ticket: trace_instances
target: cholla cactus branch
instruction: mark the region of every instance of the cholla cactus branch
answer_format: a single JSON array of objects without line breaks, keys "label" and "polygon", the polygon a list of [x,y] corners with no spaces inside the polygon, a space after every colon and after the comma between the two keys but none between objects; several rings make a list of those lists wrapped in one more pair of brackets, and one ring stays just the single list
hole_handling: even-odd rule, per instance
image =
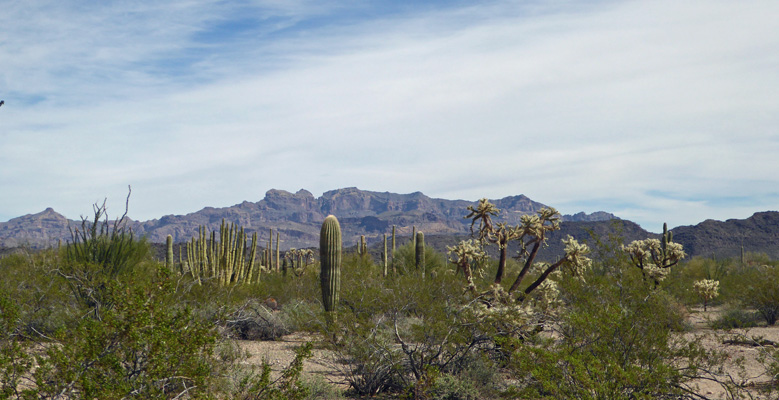
[{"label": "cholla cactus branch", "polygon": [[[521,217],[520,224],[517,228],[520,235],[521,246],[523,250],[519,258],[525,257],[525,262],[518,276],[510,288],[508,292],[510,294],[517,290],[533,264],[540,248],[546,244],[547,233],[560,229],[560,213],[555,209],[550,207],[539,210],[536,215],[525,215]],[[529,253],[525,250],[530,246],[532,247]]]},{"label": "cholla cactus branch", "polygon": [[479,222],[478,233],[479,231],[479,239],[482,240],[493,233],[493,226],[491,216],[498,215],[500,211],[495,205],[489,202],[487,198],[482,198],[476,207],[468,205],[467,210],[471,212],[463,218],[467,219],[471,219],[471,233],[474,234],[474,227],[477,221]]},{"label": "cholla cactus branch", "polygon": [[530,285],[525,291],[521,299],[528,295],[546,280],[550,274],[559,268],[563,267],[576,276],[582,277],[584,271],[591,266],[591,259],[587,256],[590,252],[589,247],[585,244],[581,244],[569,235],[562,241],[565,245],[565,255],[555,263],[547,267],[537,280]]},{"label": "cholla cactus branch", "polygon": [[457,265],[458,269],[462,271],[466,279],[467,285],[467,289],[475,293],[476,289],[472,276],[472,272],[471,263],[480,262],[486,257],[486,253],[484,252],[480,242],[472,240],[462,241],[455,246],[447,247],[447,252],[450,261]]},{"label": "cholla cactus branch", "polygon": [[672,234],[667,229],[667,225],[664,224],[664,231],[661,239],[651,239],[637,240],[632,242],[626,246],[622,245],[622,250],[628,254],[632,264],[641,270],[646,280],[651,278],[655,286],[665,278],[670,268],[686,257],[686,255],[681,244],[672,242]]}]

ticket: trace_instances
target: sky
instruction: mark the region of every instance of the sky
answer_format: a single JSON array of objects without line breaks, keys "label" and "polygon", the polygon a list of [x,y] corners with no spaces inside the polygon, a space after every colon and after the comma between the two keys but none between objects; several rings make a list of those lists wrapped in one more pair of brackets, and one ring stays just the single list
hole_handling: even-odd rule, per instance
[{"label": "sky", "polygon": [[4,3],[0,17],[0,109],[0,222],[51,208],[73,220],[90,214],[92,204],[107,198],[110,217],[123,214],[129,184],[132,188],[128,216],[139,221],[261,200],[268,189],[307,190],[315,194],[350,186],[378,192],[410,193],[418,191],[435,198],[474,200],[523,194],[565,213],[608,211],[652,231],[714,219],[746,218],[758,211],[779,210],[779,2],[774,0],[530,1],[338,1],[278,0],[62,1],[30,0]]}]

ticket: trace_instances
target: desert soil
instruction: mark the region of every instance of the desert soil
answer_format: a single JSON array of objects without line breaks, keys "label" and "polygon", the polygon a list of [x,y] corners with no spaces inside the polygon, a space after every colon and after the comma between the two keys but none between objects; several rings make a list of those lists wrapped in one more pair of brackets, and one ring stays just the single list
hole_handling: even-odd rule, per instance
[{"label": "desert soil", "polygon": [[[696,308],[691,309],[688,318],[694,329],[684,335],[688,337],[703,336],[703,344],[708,348],[723,351],[728,355],[725,365],[725,373],[730,375],[733,381],[750,391],[751,395],[758,399],[762,398],[756,388],[769,382],[771,378],[765,374],[765,365],[759,361],[760,354],[766,350],[765,348],[733,344],[724,344],[724,340],[740,340],[758,338],[779,344],[779,325],[771,327],[758,327],[746,329],[720,330],[712,330],[709,326],[709,321],[716,319],[723,310],[710,307],[708,311]],[[312,357],[304,362],[303,375],[312,378],[321,378],[343,391],[349,386],[332,353],[315,347],[321,339],[314,335],[301,333],[295,333],[283,337],[276,341],[237,341],[240,348],[249,355],[244,364],[260,366],[264,360],[268,362],[274,372],[277,373],[290,364],[294,358],[294,349],[307,342],[313,342],[315,346]],[[727,399],[727,393],[717,382],[702,380],[697,382],[698,388],[697,393],[711,399]],[[740,368],[737,364],[742,358],[744,362]]]}]

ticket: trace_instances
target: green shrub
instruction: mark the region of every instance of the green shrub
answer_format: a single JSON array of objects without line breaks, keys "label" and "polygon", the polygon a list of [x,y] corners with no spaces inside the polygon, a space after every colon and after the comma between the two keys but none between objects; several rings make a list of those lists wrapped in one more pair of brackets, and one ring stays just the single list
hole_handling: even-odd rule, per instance
[{"label": "green shrub", "polygon": [[759,314],[753,311],[748,311],[740,309],[731,308],[726,310],[716,319],[710,322],[710,327],[713,329],[720,329],[724,330],[733,329],[749,328],[758,326],[762,319]]},{"label": "green shrub", "polygon": [[251,400],[300,400],[307,399],[310,393],[310,388],[301,381],[301,375],[304,361],[311,357],[312,343],[306,343],[295,350],[296,355],[290,365],[285,368],[277,379],[271,381],[271,367],[267,362],[263,362],[261,373],[259,375],[252,373],[246,376],[240,383],[237,390],[232,394],[232,398],[236,399]]},{"label": "green shrub", "polygon": [[[415,270],[416,260],[416,250],[412,241],[401,246],[396,249],[394,261],[395,267],[399,273],[409,273]],[[425,262],[425,268],[427,275],[440,273],[443,270],[447,269],[447,264],[445,256],[434,249],[430,246],[425,246],[424,258]]]},{"label": "green shrub", "polygon": [[20,341],[18,325],[20,314],[20,308],[4,291],[0,289],[0,398],[21,398],[23,391],[23,381],[33,366],[33,360],[29,343]]},{"label": "green shrub", "polygon": [[105,296],[115,306],[102,312],[100,319],[82,317],[71,331],[57,333],[55,343],[46,346],[45,354],[35,358],[40,367],[34,372],[37,395],[43,398],[61,398],[62,393],[69,397],[106,399],[127,398],[172,398],[186,394],[190,398],[198,398],[207,395],[209,386],[220,374],[215,348],[219,337],[214,325],[194,317],[189,309],[180,307],[175,303],[175,285],[165,269],[161,269],[151,285],[137,285],[115,282],[107,286]]},{"label": "green shrub", "polygon": [[144,238],[136,239],[131,230],[125,229],[123,216],[112,224],[107,220],[105,200],[101,206],[93,205],[94,216],[93,220],[82,219],[81,227],[71,231],[72,241],[64,247],[64,260],[56,271],[65,281],[77,300],[79,301],[93,313],[94,317],[99,319],[104,309],[112,307],[111,296],[107,291],[108,286],[116,279],[130,277],[135,273],[140,277],[147,275],[138,272],[136,267],[143,262],[151,260],[151,248]]},{"label": "green shrub", "polygon": [[701,376],[706,369],[717,365],[722,361],[718,355],[706,351],[697,340],[688,341],[672,331],[680,328],[682,319],[678,304],[662,290],[653,290],[641,280],[588,276],[587,283],[571,280],[565,281],[564,290],[567,306],[566,312],[560,314],[556,330],[559,336],[548,336],[543,340],[536,340],[516,347],[509,366],[517,382],[509,393],[515,397],[547,399],[573,398],[628,399],[683,398],[691,392],[693,379]]},{"label": "green shrub", "polygon": [[762,265],[744,268],[740,275],[740,282],[742,286],[738,296],[743,307],[750,309],[754,309],[766,322],[770,326],[774,325],[779,317],[779,287],[776,282],[779,282],[779,267],[770,265]]},{"label": "green shrub", "polygon": [[[436,275],[422,278],[421,272],[410,270],[396,276],[383,277],[379,269],[362,266],[347,259],[343,265],[342,280],[341,307],[334,326],[323,326],[325,337],[330,338],[332,348],[343,361],[343,372],[354,393],[361,395],[374,395],[381,392],[400,392],[409,387],[416,387],[426,382],[427,371],[435,370],[447,375],[458,376],[469,368],[477,359],[483,365],[492,361],[475,355],[493,352],[493,338],[501,325],[478,322],[488,317],[487,313],[479,314],[481,308],[466,306],[476,300],[470,295],[463,292],[461,279],[454,274],[454,267],[450,266],[448,271],[440,267]],[[495,369],[485,368],[489,372]]]},{"label": "green shrub", "polygon": [[0,291],[3,291],[19,305],[18,326],[25,335],[53,335],[56,330],[66,328],[74,318],[80,317],[82,313],[76,309],[72,294],[63,283],[59,276],[53,272],[53,266],[59,264],[61,259],[58,253],[52,250],[46,250],[35,252],[27,251],[0,258],[0,272],[4,278],[0,280]]},{"label": "green shrub", "polygon": [[231,336],[237,339],[246,340],[274,340],[292,332],[286,320],[285,314],[270,308],[265,302],[258,299],[251,299],[234,311],[227,315],[225,324],[227,329],[231,332]]}]

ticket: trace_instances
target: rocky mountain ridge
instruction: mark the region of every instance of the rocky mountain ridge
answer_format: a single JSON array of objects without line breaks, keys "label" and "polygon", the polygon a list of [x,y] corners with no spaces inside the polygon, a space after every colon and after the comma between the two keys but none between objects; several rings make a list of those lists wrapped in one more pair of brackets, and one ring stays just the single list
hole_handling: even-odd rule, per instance
[{"label": "rocky mountain ridge", "polygon": [[[394,224],[399,236],[410,235],[413,227],[428,234],[455,235],[469,232],[468,221],[463,218],[467,213],[466,207],[477,202],[431,198],[420,192],[405,194],[365,191],[353,187],[325,192],[319,199],[303,188],[295,193],[274,189],[269,190],[263,199],[255,203],[245,201],[230,207],[218,208],[210,207],[185,215],[168,215],[148,221],[127,220],[127,226],[137,234],[146,236],[151,243],[163,243],[167,235],[172,235],[175,242],[185,242],[196,234],[198,227],[205,226],[209,229],[218,229],[222,220],[242,226],[249,232],[257,232],[261,242],[267,242],[271,229],[279,233],[283,248],[317,246],[320,224],[329,213],[338,216],[344,231],[345,244],[353,243],[363,234],[371,241],[377,241],[384,233],[390,233]],[[80,226],[80,221],[70,220],[48,207],[41,213],[22,216],[0,224],[0,246],[11,247],[26,245],[35,248],[47,247],[70,238],[69,225],[72,229]],[[520,194],[491,201],[502,211],[499,220],[517,224],[521,215],[533,213],[546,206]],[[577,221],[609,220],[617,217],[605,212],[589,214],[581,213],[569,216],[564,216],[564,220]]]},{"label": "rocky mountain ridge", "polygon": [[[270,229],[280,234],[282,249],[318,246],[320,224],[329,213],[338,216],[344,232],[344,246],[355,246],[361,234],[367,236],[369,243],[378,244],[383,234],[389,234],[394,224],[400,237],[409,237],[413,227],[426,233],[426,241],[440,251],[469,235],[469,222],[463,218],[467,213],[466,207],[477,202],[431,198],[419,192],[409,194],[363,191],[353,187],[326,192],[319,199],[304,189],[295,193],[273,189],[268,191],[263,199],[254,203],[246,201],[231,207],[217,208],[210,207],[185,215],[169,215],[149,221],[128,221],[128,225],[136,234],[145,235],[152,243],[162,243],[170,233],[176,242],[188,241],[201,225],[217,230],[222,220],[242,225],[249,233],[257,231],[261,243],[267,243]],[[779,258],[779,211],[757,212],[747,219],[720,221],[708,220],[696,225],[673,228],[674,240],[682,244],[689,256],[737,257],[741,251],[766,254],[773,258]],[[70,228],[80,227],[80,221],[69,220],[48,207],[44,212],[19,217],[0,224],[0,247],[28,246],[34,248],[42,248],[70,239]],[[624,242],[658,236],[629,221],[621,220],[606,211],[589,214],[581,213],[564,216],[563,228],[550,238],[547,254],[555,254],[561,238],[569,234],[581,240],[587,240],[592,233],[601,236],[614,234],[622,236]],[[517,224],[521,215],[535,212],[546,205],[520,195],[491,200],[502,212],[493,220]]]}]

